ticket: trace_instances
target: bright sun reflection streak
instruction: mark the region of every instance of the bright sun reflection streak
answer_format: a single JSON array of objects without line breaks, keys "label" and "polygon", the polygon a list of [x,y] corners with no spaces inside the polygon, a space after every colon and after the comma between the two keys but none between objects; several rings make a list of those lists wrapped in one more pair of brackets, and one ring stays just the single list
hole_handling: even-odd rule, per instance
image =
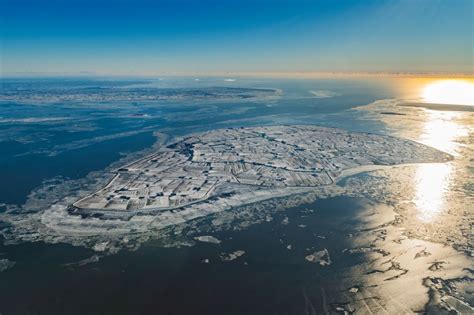
[{"label": "bright sun reflection streak", "polygon": [[458,112],[436,111],[427,111],[426,114],[427,115],[419,141],[422,143],[453,155],[457,155],[457,150],[460,144],[455,140],[468,135],[468,131],[466,127],[456,122],[456,119],[461,117],[462,113]]},{"label": "bright sun reflection streak", "polygon": [[445,203],[446,195],[451,181],[452,171],[452,165],[448,163],[449,164],[425,164],[419,166],[416,172],[415,179],[416,191],[414,201],[418,211],[418,217],[423,221],[428,222],[434,219],[437,215],[442,210]]},{"label": "bright sun reflection streak", "polygon": [[428,103],[447,104],[463,105],[467,105],[474,106],[474,83],[470,82],[466,80],[443,80],[439,81],[436,81],[427,85],[423,90],[421,95],[424,101]]},{"label": "bright sun reflection streak", "polygon": [[[414,179],[415,183],[415,196],[413,201],[418,209],[419,217],[422,221],[428,222],[432,220],[442,211],[446,201],[447,193],[453,177],[453,167],[452,163],[441,163],[437,164],[426,164],[418,166]],[[460,144],[455,140],[468,135],[468,131],[465,127],[458,123],[456,119],[462,114],[458,112],[426,111],[426,120],[419,141],[425,144],[449,153],[456,156]]]}]

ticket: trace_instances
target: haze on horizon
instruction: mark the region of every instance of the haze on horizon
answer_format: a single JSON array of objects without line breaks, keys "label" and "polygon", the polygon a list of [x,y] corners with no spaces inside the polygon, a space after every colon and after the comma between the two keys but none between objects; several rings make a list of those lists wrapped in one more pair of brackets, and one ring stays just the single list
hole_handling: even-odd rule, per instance
[{"label": "haze on horizon", "polygon": [[474,72],[473,49],[473,18],[474,2],[470,0],[400,0],[334,1],[324,0],[312,1],[256,0],[200,1],[186,0],[130,1],[83,0],[61,1],[3,0],[0,5],[1,16],[0,23],[1,34],[0,71],[2,76],[25,74],[136,74],[238,72],[255,72],[332,71],[343,72],[374,71],[397,72],[401,71],[430,72]]}]

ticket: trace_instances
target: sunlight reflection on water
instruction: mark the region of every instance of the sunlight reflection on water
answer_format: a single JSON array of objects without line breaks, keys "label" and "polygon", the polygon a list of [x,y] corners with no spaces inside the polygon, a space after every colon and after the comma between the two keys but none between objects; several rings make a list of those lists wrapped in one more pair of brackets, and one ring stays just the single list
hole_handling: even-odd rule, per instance
[{"label": "sunlight reflection on water", "polygon": [[[432,221],[443,209],[446,204],[446,200],[454,175],[453,163],[440,163],[438,164],[425,164],[418,167],[414,178],[415,190],[414,202],[419,212],[419,218],[423,221]],[[456,120],[461,117],[462,113],[455,112],[433,111],[426,111],[426,115],[419,139],[420,142],[451,154],[454,156],[458,156],[458,150],[461,144],[457,141],[461,138],[468,135],[467,127]]]},{"label": "sunlight reflection on water", "polygon": [[419,219],[426,222],[434,219],[443,209],[453,174],[453,168],[451,163],[442,163],[438,164],[426,164],[418,166],[415,176],[415,193],[414,202],[417,208]]},{"label": "sunlight reflection on water", "polygon": [[468,135],[467,127],[456,121],[462,116],[462,112],[429,111],[427,111],[426,121],[424,123],[421,135],[419,141],[427,145],[446,152],[455,156],[458,155],[457,150],[461,144],[456,141],[460,138]]}]

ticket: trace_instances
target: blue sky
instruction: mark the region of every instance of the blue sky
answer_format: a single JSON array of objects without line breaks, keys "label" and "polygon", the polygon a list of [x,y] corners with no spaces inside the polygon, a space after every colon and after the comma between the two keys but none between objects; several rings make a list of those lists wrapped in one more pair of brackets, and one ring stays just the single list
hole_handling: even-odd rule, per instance
[{"label": "blue sky", "polygon": [[323,1],[273,0],[222,0],[218,1],[198,0],[151,1],[137,0],[106,1],[102,0],[56,0],[44,1],[2,0],[0,5],[1,59],[2,74],[17,73],[76,73],[87,72],[107,74],[211,73],[216,72],[321,71],[444,71],[461,72],[474,71],[473,50],[473,20],[474,0],[327,0]]}]

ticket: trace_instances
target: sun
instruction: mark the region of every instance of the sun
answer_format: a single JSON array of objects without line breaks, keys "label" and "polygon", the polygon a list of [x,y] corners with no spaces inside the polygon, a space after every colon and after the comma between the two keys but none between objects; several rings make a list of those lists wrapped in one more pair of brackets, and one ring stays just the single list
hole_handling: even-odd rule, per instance
[{"label": "sun", "polygon": [[467,105],[474,106],[474,83],[466,80],[441,80],[428,84],[423,90],[421,95],[424,101],[428,103],[446,104],[461,105]]}]

